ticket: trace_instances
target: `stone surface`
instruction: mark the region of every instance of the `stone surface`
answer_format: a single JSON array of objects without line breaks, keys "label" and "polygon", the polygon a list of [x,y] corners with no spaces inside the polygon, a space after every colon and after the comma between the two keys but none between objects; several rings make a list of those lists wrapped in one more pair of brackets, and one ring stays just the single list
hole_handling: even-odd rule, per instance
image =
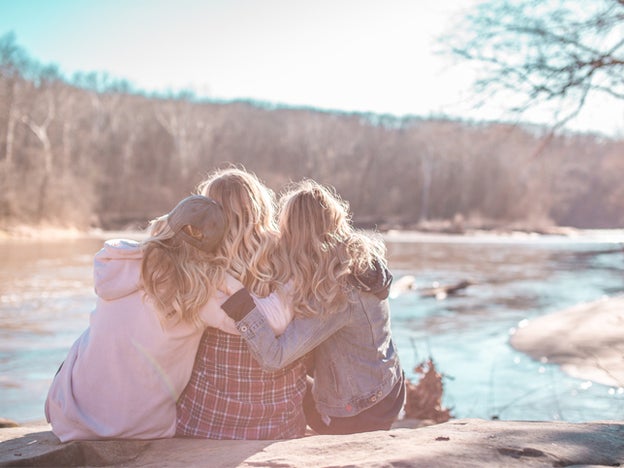
[{"label": "stone surface", "polygon": [[509,341],[513,347],[528,354],[537,360],[559,364],[563,371],[576,378],[590,380],[610,386],[624,387],[624,294],[578,305],[567,309],[522,322]]},{"label": "stone surface", "polygon": [[397,426],[418,426],[418,421],[401,421],[393,430],[341,436],[308,436],[300,439],[276,441],[224,441],[193,439],[168,439],[144,441],[84,441],[61,444],[45,425],[0,429],[0,466],[93,466],[156,467],[198,466],[223,467],[407,467],[473,467],[494,466],[498,467],[565,466],[624,466],[624,422],[569,423],[559,422],[490,421],[474,419],[464,419],[431,426],[415,428]]}]

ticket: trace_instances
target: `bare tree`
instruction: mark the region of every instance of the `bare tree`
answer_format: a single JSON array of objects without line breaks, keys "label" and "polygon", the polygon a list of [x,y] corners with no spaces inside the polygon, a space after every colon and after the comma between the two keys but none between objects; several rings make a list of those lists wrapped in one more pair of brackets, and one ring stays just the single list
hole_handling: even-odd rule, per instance
[{"label": "bare tree", "polygon": [[19,117],[15,97],[19,85],[22,78],[22,70],[26,61],[23,50],[16,43],[15,35],[11,33],[0,37],[0,75],[3,86],[0,89],[0,102],[2,102],[0,110],[6,121],[6,134],[3,143],[4,159],[8,168],[12,165],[14,156],[15,126]]},{"label": "bare tree", "polygon": [[17,44],[14,33],[0,37],[0,184],[3,188],[0,198],[0,216],[8,217],[14,215],[16,194],[13,181],[16,125],[19,118],[19,112],[16,100],[16,95],[22,82],[22,74],[20,69],[24,61],[24,54]]},{"label": "bare tree", "polygon": [[[50,136],[50,127],[56,116],[56,105],[52,87],[48,85],[44,85],[45,94],[40,102],[34,98],[32,103],[41,104],[35,107],[28,113],[23,113],[21,117],[21,122],[26,125],[41,145],[42,171],[43,173],[40,185],[37,209],[37,217],[41,219],[44,212],[44,203],[48,194],[48,187],[53,170],[54,158]],[[42,116],[38,118],[34,115],[38,113]]]},{"label": "bare tree", "polygon": [[474,89],[483,100],[494,94],[503,94],[507,97],[514,96],[518,99],[510,106],[513,111],[521,112],[533,107],[548,106],[554,112],[555,128],[560,128],[579,113],[591,94],[603,94],[624,100],[624,0],[488,0],[475,7],[449,35],[441,39],[444,50],[459,58],[480,65]]}]

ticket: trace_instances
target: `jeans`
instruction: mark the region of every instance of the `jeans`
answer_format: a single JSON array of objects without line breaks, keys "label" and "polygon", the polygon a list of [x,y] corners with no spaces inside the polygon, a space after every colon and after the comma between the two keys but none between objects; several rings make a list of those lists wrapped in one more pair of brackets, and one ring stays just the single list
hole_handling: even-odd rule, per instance
[{"label": "jeans", "polygon": [[311,390],[313,379],[308,376],[307,383],[307,390],[303,402],[303,407],[306,418],[307,425],[318,434],[349,434],[382,430],[389,430],[400,412],[405,401],[405,382],[403,376],[386,397],[371,407],[354,416],[346,417],[331,417],[329,425],[325,423],[321,414],[317,411]]}]

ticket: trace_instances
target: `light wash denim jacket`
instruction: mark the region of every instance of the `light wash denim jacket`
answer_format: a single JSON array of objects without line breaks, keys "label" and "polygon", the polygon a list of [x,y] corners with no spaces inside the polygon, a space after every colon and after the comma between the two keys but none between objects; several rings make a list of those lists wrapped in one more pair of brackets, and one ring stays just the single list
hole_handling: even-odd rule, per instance
[{"label": "light wash denim jacket", "polygon": [[384,269],[383,276],[376,291],[362,282],[351,288],[349,302],[344,309],[330,314],[325,317],[295,318],[281,335],[277,338],[262,312],[255,305],[246,290],[241,290],[221,307],[237,321],[237,328],[247,343],[252,354],[267,371],[279,369],[315,349],[315,361],[313,394],[319,413],[332,417],[346,417],[353,416],[371,407],[386,396],[400,379],[402,372],[397,351],[391,338],[390,321],[390,310],[387,298],[391,279],[389,272]]}]

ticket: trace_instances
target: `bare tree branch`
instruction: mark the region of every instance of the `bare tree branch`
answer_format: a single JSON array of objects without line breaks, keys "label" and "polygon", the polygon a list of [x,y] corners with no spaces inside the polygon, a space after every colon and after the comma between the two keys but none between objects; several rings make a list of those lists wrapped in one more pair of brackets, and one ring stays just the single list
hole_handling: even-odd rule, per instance
[{"label": "bare tree branch", "polygon": [[[621,35],[624,25],[624,0],[595,0],[590,4],[581,0],[552,1],[532,0],[489,0],[478,5],[448,36],[441,39],[445,52],[463,60],[479,64],[480,72],[474,84],[476,93],[489,92],[491,96],[503,92],[527,99],[521,104],[510,102],[509,109],[515,112],[523,111],[547,102],[560,107],[554,129],[559,129],[579,114],[591,95],[602,94],[619,99],[624,99],[624,40]],[[564,112],[560,110],[572,107],[572,111]]]}]

